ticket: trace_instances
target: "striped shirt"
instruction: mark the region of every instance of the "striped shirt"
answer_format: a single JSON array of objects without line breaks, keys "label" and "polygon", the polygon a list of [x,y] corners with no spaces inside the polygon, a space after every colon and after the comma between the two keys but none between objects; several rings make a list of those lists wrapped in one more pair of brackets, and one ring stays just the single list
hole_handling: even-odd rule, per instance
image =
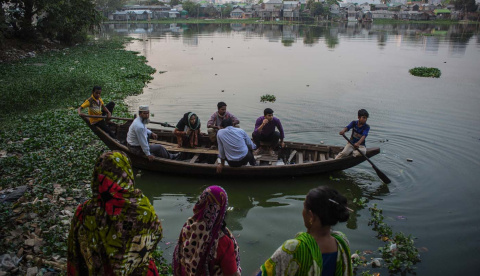
[{"label": "striped shirt", "polygon": [[[102,108],[104,104],[103,100],[100,98],[97,100],[92,96],[85,101],[81,106],[82,109],[88,107],[88,114],[90,115],[94,115],[101,116],[102,114]],[[94,124],[104,119],[102,118],[89,118],[90,124]]]},{"label": "striped shirt", "polygon": [[253,143],[244,130],[230,126],[226,128],[218,130],[217,136],[219,155],[220,159],[225,159],[229,161],[239,161],[243,159],[247,154],[249,149],[254,149],[256,148]]}]

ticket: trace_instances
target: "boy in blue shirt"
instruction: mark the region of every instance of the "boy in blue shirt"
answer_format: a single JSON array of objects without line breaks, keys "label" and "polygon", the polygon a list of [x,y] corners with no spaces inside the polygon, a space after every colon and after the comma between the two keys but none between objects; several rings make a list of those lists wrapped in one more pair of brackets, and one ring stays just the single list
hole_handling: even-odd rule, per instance
[{"label": "boy in blue shirt", "polygon": [[343,135],[352,128],[352,134],[350,140],[354,145],[355,149],[348,141],[342,152],[341,152],[334,158],[337,159],[348,156],[353,152],[353,157],[355,157],[361,154],[356,150],[360,150],[364,154],[366,154],[365,140],[368,135],[369,129],[370,131],[370,126],[366,123],[369,116],[368,112],[364,109],[360,109],[358,112],[358,121],[353,121],[339,132],[340,135]]}]

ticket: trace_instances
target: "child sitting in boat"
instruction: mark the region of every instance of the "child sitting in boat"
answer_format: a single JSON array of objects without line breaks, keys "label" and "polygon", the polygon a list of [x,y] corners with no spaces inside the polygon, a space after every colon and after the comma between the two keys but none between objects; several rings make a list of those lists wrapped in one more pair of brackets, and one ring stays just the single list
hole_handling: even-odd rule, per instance
[{"label": "child sitting in boat", "polygon": [[348,156],[353,152],[353,157],[355,157],[361,154],[357,150],[361,151],[365,156],[366,152],[365,140],[368,135],[369,129],[370,131],[370,126],[366,123],[369,116],[369,113],[364,109],[360,109],[358,112],[358,121],[353,121],[339,132],[340,135],[343,135],[352,128],[352,134],[350,140],[354,145],[355,149],[348,141],[342,152],[341,152],[334,158],[337,159]]}]

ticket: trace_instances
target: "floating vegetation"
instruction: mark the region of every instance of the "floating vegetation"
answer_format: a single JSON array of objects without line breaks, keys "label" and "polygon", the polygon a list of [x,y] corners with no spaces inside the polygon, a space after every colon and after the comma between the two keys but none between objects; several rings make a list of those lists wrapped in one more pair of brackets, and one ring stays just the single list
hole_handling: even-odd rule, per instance
[{"label": "floating vegetation", "polygon": [[[369,208],[371,218],[368,223],[369,226],[373,226],[372,230],[376,231],[378,239],[386,243],[384,246],[378,249],[382,257],[383,258],[372,258],[372,261],[367,262],[365,255],[369,255],[374,252],[368,250],[361,252],[357,250],[352,256],[353,266],[355,269],[364,268],[368,266],[373,268],[382,266],[382,262],[384,262],[384,266],[392,273],[400,272],[401,274],[412,273],[416,263],[420,261],[418,249],[414,245],[414,238],[410,235],[406,235],[401,232],[393,233],[392,228],[384,222],[383,211],[375,204]],[[365,197],[360,199],[354,199],[354,203],[358,206],[363,207],[367,206]],[[360,275],[379,275],[375,273],[370,274],[370,271],[365,271]]]},{"label": "floating vegetation", "polygon": [[272,103],[276,101],[276,97],[274,95],[266,94],[262,96],[261,95],[260,101],[263,102],[272,102]]},{"label": "floating vegetation", "polygon": [[[101,152],[108,149],[77,115],[76,108],[90,95],[93,85],[99,85],[103,87],[102,99],[116,102],[114,114],[119,117],[129,117],[128,109],[123,101],[127,96],[141,93],[146,83],[152,79],[151,75],[156,71],[146,64],[146,58],[123,48],[124,39],[92,42],[56,52],[49,52],[35,57],[11,63],[0,63],[0,82],[3,90],[0,94],[0,179],[0,195],[5,196],[7,191],[20,186],[28,187],[22,197],[12,205],[0,204],[0,223],[2,227],[2,237],[0,245],[4,252],[11,255],[21,251],[26,257],[30,256],[66,267],[67,239],[71,219],[77,205],[91,196],[90,181],[95,160]],[[171,270],[161,251],[154,254],[162,272]],[[26,275],[26,267],[32,266],[32,262],[23,261],[20,265],[18,274]],[[56,268],[63,273],[67,268]]]},{"label": "floating vegetation", "polygon": [[409,70],[410,74],[411,74],[418,77],[426,77],[439,78],[441,75],[441,71],[437,68],[418,67],[416,67],[414,68]]},{"label": "floating vegetation", "polygon": [[[118,102],[127,96],[141,93],[145,83],[153,79],[152,75],[156,70],[146,64],[146,57],[137,55],[138,52],[124,51],[122,40],[117,39],[106,41],[95,41],[90,43],[43,54],[33,58],[24,59],[8,64],[0,64],[0,80],[2,84],[2,93],[0,93],[0,118],[15,114],[22,109],[22,113],[29,112],[39,112],[52,108],[73,106],[78,107],[89,96],[94,85],[98,85],[103,88],[102,99]],[[43,66],[31,66],[35,64],[43,64]]]}]

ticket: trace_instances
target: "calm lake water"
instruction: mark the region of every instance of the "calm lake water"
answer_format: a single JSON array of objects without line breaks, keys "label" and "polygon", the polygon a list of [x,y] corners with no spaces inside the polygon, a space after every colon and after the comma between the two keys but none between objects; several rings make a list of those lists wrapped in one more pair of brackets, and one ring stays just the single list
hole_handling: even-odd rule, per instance
[{"label": "calm lake water", "polygon": [[[283,241],[305,230],[301,214],[304,196],[310,189],[319,185],[330,185],[346,195],[355,211],[348,222],[335,226],[349,237],[352,251],[375,250],[383,244],[367,224],[370,217],[368,210],[353,206],[354,198],[368,198],[368,205],[378,204],[395,233],[399,231],[416,236],[416,246],[422,249],[421,260],[416,269],[418,275],[477,275],[480,250],[480,186],[480,38],[478,25],[371,25],[347,24],[321,27],[226,24],[191,25],[171,24],[113,24],[105,26],[106,34],[120,34],[137,38],[127,49],[140,52],[157,71],[142,95],[128,99],[133,113],[140,104],[149,104],[154,120],[174,124],[188,111],[195,111],[202,119],[202,131],[206,132],[206,123],[219,101],[226,101],[229,110],[240,119],[242,128],[251,134],[256,117],[263,115],[263,108],[271,107],[285,128],[286,140],[341,145],[346,143],[337,133],[356,116],[357,109],[364,108],[369,111],[371,131],[366,145],[380,147],[382,152],[371,160],[392,179],[392,184],[383,185],[367,162],[346,171],[317,176],[265,180],[245,179],[223,180],[166,175],[144,171],[136,183],[152,201],[164,227],[164,236],[161,246],[170,260],[180,230],[202,190],[209,185],[221,185],[226,189],[232,209],[228,214],[227,224],[238,238],[244,275],[252,275]],[[408,70],[417,66],[436,67],[443,73],[440,79],[420,78],[410,75]],[[260,97],[265,94],[275,94],[276,103],[260,103]],[[386,269],[369,270],[387,274]],[[108,100],[108,90],[104,96]]]}]

